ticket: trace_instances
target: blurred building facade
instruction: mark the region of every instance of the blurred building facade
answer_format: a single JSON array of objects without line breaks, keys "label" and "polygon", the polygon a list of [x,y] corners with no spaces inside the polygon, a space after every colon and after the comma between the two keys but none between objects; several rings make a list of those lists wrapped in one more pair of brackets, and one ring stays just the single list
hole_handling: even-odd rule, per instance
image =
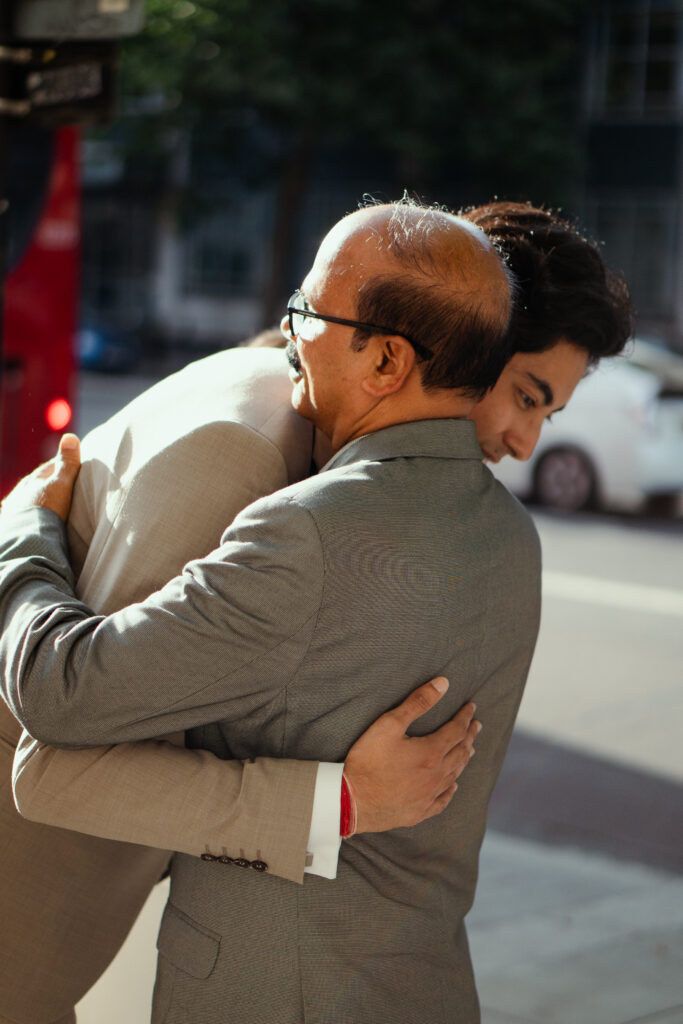
[{"label": "blurred building facade", "polygon": [[[160,343],[207,349],[235,343],[264,326],[261,300],[268,276],[270,255],[268,242],[275,216],[275,186],[244,187],[226,164],[217,175],[195,165],[187,139],[175,145],[166,187],[154,188],[127,172],[113,142],[93,139],[84,145],[84,224],[83,309],[87,321],[156,338]],[[575,200],[564,212],[577,216],[589,235],[603,242],[607,260],[624,272],[634,294],[639,333],[656,335],[683,351],[683,4],[674,0],[609,0],[588,5],[581,53],[577,55],[576,91],[584,174],[576,181]],[[364,177],[333,154],[321,160],[296,227],[289,287],[296,288],[323,232],[337,218],[355,207],[363,192],[374,187],[373,175]],[[179,214],[177,201],[190,182],[202,197],[191,218]],[[525,197],[542,203],[544,196]]]},{"label": "blurred building facade", "polygon": [[633,292],[641,332],[657,333],[679,348],[683,347],[683,160],[683,4],[667,0],[614,0],[596,5],[588,24],[583,108],[585,121],[586,173],[583,197],[578,211],[593,236],[604,241],[608,259],[625,273]]}]

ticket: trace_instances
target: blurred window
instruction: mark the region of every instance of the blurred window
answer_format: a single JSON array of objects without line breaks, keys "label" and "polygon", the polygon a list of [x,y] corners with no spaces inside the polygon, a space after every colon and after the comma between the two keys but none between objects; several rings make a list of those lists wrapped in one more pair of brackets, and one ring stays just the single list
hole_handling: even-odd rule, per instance
[{"label": "blurred window", "polygon": [[83,204],[84,210],[82,248],[82,302],[86,319],[112,327],[135,329],[145,321],[150,301],[150,281],[154,251],[155,218],[152,204],[146,200],[130,197],[124,201],[117,195],[102,195],[93,191],[84,195]]},{"label": "blurred window", "polygon": [[680,111],[683,107],[683,11],[679,4],[657,0],[631,0],[627,3],[603,3],[593,25],[591,83],[589,90],[589,101],[592,115],[608,114],[639,115],[645,117]]},{"label": "blurred window", "polygon": [[182,241],[182,286],[184,294],[220,298],[238,297],[243,298],[258,297],[263,287],[267,257],[267,240],[271,231],[269,220],[270,203],[264,194],[255,193],[241,200],[227,203],[223,194],[207,204],[207,212],[195,219]]},{"label": "blurred window", "polygon": [[674,316],[676,301],[676,244],[678,232],[678,205],[674,197],[644,198],[606,196],[590,203],[587,211],[591,234],[603,244],[607,262],[624,273],[632,292],[635,306],[640,316],[661,318]]}]

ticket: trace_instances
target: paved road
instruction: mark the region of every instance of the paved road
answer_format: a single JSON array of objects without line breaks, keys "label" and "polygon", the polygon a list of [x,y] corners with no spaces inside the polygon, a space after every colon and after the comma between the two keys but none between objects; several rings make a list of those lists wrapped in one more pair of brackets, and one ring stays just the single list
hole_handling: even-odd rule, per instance
[{"label": "paved road", "polygon": [[542,632],[521,720],[524,726],[583,749],[683,781],[683,756],[679,747],[683,718],[683,688],[680,684],[683,659],[683,523],[643,522],[604,517],[557,517],[537,515],[544,551],[544,598]]},{"label": "paved road", "polygon": [[[683,1024],[683,758],[681,741],[683,716],[683,522],[647,521],[607,516],[566,517],[534,512],[544,551],[544,614],[538,648],[511,748],[492,805],[477,900],[468,927],[486,1024]],[[79,1024],[145,1024],[151,983],[153,936],[164,892],[158,891],[119,964],[84,1003]],[[88,428],[146,386],[148,379],[83,377],[82,424]]]},{"label": "paved road", "polygon": [[[558,825],[558,835],[575,826],[577,837],[592,835],[599,849],[643,857],[650,846],[650,864],[683,868],[683,814],[671,814],[683,782],[682,728],[683,724],[683,524],[679,522],[651,522],[604,517],[560,517],[536,513],[535,518],[541,535],[544,553],[544,604],[540,637],[507,769],[518,770],[517,785],[546,803]],[[566,792],[563,780],[574,781],[575,800],[568,789],[561,804],[550,804],[550,792]],[[528,834],[545,835],[550,825],[528,818]]]}]

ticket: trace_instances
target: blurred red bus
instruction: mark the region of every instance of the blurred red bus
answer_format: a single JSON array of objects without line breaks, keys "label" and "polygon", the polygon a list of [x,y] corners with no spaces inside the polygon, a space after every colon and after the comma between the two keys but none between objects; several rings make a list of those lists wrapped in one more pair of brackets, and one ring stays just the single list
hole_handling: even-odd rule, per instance
[{"label": "blurred red bus", "polygon": [[80,253],[80,199],[78,165],[78,131],[70,127],[53,131],[21,124],[13,130],[7,154],[7,194],[9,198],[7,259],[8,273],[5,281],[2,353],[0,444],[0,497],[21,477],[54,454],[59,436],[72,422],[76,380],[74,345],[77,326]]}]

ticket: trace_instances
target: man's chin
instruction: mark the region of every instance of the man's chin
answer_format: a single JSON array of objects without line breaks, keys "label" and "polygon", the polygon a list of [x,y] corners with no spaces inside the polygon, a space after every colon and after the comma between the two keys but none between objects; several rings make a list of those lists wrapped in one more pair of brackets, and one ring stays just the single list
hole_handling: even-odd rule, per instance
[{"label": "man's chin", "polygon": [[314,426],[318,426],[316,414],[316,410],[313,408],[308,396],[304,378],[300,377],[294,384],[291,395],[291,405],[295,412],[304,419],[312,422]]}]

